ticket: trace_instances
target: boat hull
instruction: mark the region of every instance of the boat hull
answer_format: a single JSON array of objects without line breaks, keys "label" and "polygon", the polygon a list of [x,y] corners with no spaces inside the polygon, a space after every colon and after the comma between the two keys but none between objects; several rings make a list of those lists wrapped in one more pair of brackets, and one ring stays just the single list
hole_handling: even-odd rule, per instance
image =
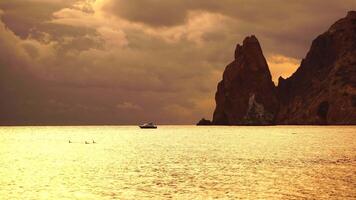
[{"label": "boat hull", "polygon": [[142,129],[157,129],[157,126],[148,126],[150,127],[146,126],[138,126]]}]

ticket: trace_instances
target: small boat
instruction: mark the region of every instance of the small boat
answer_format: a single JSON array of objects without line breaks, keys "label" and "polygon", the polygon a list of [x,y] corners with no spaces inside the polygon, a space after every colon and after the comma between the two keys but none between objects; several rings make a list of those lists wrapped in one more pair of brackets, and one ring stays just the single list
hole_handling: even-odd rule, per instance
[{"label": "small boat", "polygon": [[155,129],[158,127],[151,122],[150,123],[146,123],[142,125],[138,126],[141,128],[144,129]]}]

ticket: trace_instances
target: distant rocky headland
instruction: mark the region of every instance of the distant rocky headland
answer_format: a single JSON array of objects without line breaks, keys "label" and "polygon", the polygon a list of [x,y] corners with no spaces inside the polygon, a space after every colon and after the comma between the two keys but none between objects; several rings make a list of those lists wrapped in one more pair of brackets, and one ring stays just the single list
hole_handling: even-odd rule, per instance
[{"label": "distant rocky headland", "polygon": [[279,78],[278,86],[274,86],[269,68],[258,40],[255,36],[246,37],[242,45],[237,45],[235,52],[234,61],[227,66],[223,74],[223,79],[218,84],[215,97],[216,105],[212,121],[203,119],[197,125],[279,125],[347,125],[356,124],[356,11],[350,11],[345,18],[339,20],[329,28],[329,30],[319,36],[314,40],[308,53],[295,73],[287,79]]}]

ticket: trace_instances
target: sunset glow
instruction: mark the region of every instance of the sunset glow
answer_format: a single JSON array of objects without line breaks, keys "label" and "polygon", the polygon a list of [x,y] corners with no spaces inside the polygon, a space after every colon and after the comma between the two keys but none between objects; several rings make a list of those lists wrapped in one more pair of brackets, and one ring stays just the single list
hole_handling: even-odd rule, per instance
[{"label": "sunset glow", "polygon": [[284,200],[307,199],[356,199],[356,0],[44,0],[0,0],[0,200],[25,199],[47,200],[74,199],[92,200],[119,199],[178,199],[279,199]]},{"label": "sunset glow", "polygon": [[20,1],[0,0],[0,46],[3,51],[0,56],[2,86],[0,92],[7,97],[1,99],[1,111],[7,117],[0,119],[0,124],[34,124],[38,123],[63,124],[134,124],[140,121],[152,120],[162,123],[189,124],[194,123],[202,116],[210,116],[214,108],[214,96],[216,86],[227,64],[232,61],[236,44],[246,36],[253,34],[258,36],[276,84],[279,76],[288,77],[296,70],[315,36],[329,28],[330,23],[343,16],[349,10],[356,7],[354,0],[332,1],[300,1],[292,3],[279,0],[260,1],[202,0],[193,1],[183,0],[163,1],[141,0],[120,1],[112,0],[36,0]]}]

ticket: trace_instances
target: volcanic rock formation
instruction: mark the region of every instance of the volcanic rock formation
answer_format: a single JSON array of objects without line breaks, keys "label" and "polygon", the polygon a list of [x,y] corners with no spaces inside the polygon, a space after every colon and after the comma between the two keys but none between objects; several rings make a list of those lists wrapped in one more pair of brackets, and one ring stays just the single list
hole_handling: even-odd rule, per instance
[{"label": "volcanic rock formation", "polygon": [[226,67],[223,75],[223,79],[218,85],[217,92],[215,97],[216,103],[216,107],[212,123],[218,125],[231,125],[248,124],[252,125],[263,124],[269,124],[273,123],[278,106],[276,91],[276,89],[272,81],[271,75],[265,58],[263,55],[259,42],[255,36],[250,36],[245,39],[242,46],[237,45],[235,52],[235,60]]},{"label": "volcanic rock formation", "polygon": [[243,46],[237,45],[235,53],[235,60],[225,68],[223,79],[218,85],[216,96],[216,107],[211,125],[260,125],[283,124],[356,124],[356,11],[350,11],[345,18],[338,21],[326,32],[316,38],[313,42],[310,50],[298,69],[289,79],[280,78],[278,87],[274,86],[268,66],[261,49],[259,42],[255,36],[247,37],[243,42]]},{"label": "volcanic rock formation", "polygon": [[316,38],[313,42],[310,50],[298,69],[291,77],[285,80],[281,78],[279,79],[278,94],[281,105],[276,120],[276,124],[356,124],[356,11],[350,11],[346,17],[338,21],[326,32]]}]

